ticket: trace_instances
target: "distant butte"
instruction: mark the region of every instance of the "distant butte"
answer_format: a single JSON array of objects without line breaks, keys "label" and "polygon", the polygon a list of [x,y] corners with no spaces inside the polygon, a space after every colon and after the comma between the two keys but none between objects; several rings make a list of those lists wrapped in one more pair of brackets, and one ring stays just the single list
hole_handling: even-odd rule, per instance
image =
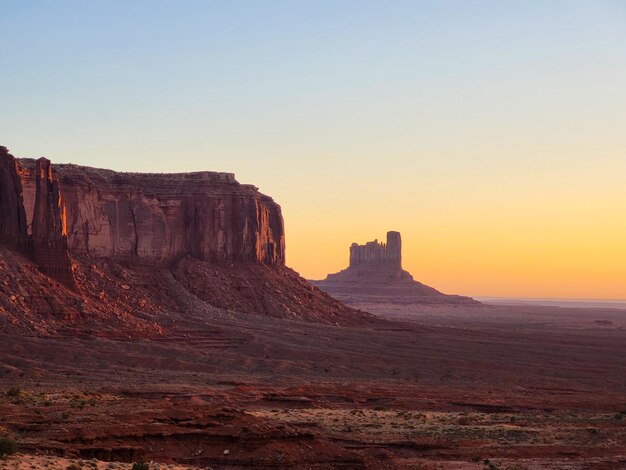
[{"label": "distant butte", "polygon": [[478,305],[480,303],[468,297],[444,294],[433,288],[414,280],[412,275],[402,268],[402,245],[400,232],[390,231],[387,234],[387,242],[370,241],[363,245],[353,243],[350,247],[349,267],[337,273],[330,274],[323,280],[310,282],[337,299],[347,303],[441,304],[455,304]]}]

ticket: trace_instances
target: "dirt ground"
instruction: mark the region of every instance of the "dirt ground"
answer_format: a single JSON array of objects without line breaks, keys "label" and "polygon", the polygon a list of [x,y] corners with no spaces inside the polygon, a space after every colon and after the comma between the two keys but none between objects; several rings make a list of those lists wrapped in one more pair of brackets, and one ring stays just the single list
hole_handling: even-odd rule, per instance
[{"label": "dirt ground", "polygon": [[69,336],[46,337],[3,335],[0,339],[0,433],[14,441],[21,454],[0,463],[0,468],[130,468],[130,463],[141,460],[199,468],[262,468],[605,469],[626,468],[626,311],[614,309],[580,309],[530,306],[436,307],[380,305],[356,305],[387,320],[369,327],[340,327],[220,311],[179,322],[176,332],[165,337],[124,340]]}]

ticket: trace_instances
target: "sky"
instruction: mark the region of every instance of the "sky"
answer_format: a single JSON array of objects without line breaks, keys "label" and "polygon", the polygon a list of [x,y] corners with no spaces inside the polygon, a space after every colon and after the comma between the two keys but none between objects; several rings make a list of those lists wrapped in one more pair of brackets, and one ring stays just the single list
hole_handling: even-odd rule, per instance
[{"label": "sky", "polygon": [[626,299],[626,3],[620,0],[434,1],[315,0],[133,1],[0,0],[0,142],[15,154],[126,171],[175,172],[205,170],[234,172],[240,182],[254,184],[282,205],[286,228],[287,263],[307,278],[320,279],[347,266],[349,244],[383,238],[389,229],[403,233],[403,266],[419,280],[445,292],[478,296],[607,299]]}]

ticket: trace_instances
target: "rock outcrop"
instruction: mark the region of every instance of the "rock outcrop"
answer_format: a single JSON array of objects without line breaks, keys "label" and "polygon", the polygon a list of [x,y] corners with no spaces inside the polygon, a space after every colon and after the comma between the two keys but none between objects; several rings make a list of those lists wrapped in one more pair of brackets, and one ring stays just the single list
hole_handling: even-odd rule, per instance
[{"label": "rock outcrop", "polygon": [[73,273],[72,264],[68,248],[68,241],[66,229],[66,211],[62,199],[58,181],[53,177],[51,161],[41,158],[36,161],[35,182],[35,193],[32,223],[32,251],[33,257],[42,272],[64,284],[71,289],[78,289]]},{"label": "rock outcrop", "polygon": [[387,233],[387,243],[381,243],[376,240],[360,245],[353,243],[350,248],[350,260],[349,267],[337,273],[328,275],[326,279],[318,281],[311,281],[313,284],[337,299],[350,304],[371,303],[432,304],[471,304],[478,305],[479,303],[468,297],[444,294],[433,288],[414,280],[411,274],[402,269],[401,258],[401,236],[399,232],[391,231]]},{"label": "rock outcrop", "polygon": [[26,219],[23,201],[21,181],[19,175],[19,167],[17,161],[8,151],[6,147],[0,147],[0,243],[13,249],[24,251],[27,247],[27,232]]},{"label": "rock outcrop", "polygon": [[24,173],[19,163],[8,151],[5,147],[0,147],[0,244],[14,250],[30,255],[39,267],[42,272],[64,284],[70,289],[77,290],[77,285],[73,275],[71,259],[69,255],[65,221],[65,208],[63,204],[58,183],[53,177],[50,161],[43,158],[37,160],[34,173],[34,193],[30,198],[30,224],[27,224],[27,213],[25,209],[22,180]]},{"label": "rock outcrop", "polygon": [[312,285],[285,266],[285,238],[280,206],[253,186],[238,183],[232,174],[211,172],[172,174],[125,173],[73,165],[56,165],[45,159],[15,159],[4,149],[0,161],[0,273],[6,280],[0,287],[0,332],[22,333],[30,330],[39,334],[55,334],[61,331],[81,331],[104,336],[127,335],[151,336],[195,318],[227,312],[304,320],[335,325],[362,325],[375,321],[371,315],[351,309]]},{"label": "rock outcrop", "polygon": [[[257,262],[272,265],[285,265],[285,247],[282,214],[279,205],[250,185],[242,185],[229,173],[205,172],[169,174],[123,173],[73,165],[53,165],[61,185],[67,212],[67,233],[71,252],[143,261],[168,261],[187,255],[203,260]],[[36,194],[36,163],[29,159],[21,159],[20,163],[25,170],[23,180],[24,198],[27,209]]]},{"label": "rock outcrop", "polygon": [[401,237],[399,232],[391,231],[387,233],[387,243],[379,243],[377,239],[364,245],[360,245],[353,243],[350,248],[350,254],[349,267],[353,268],[369,266],[375,269],[378,268],[401,269]]}]

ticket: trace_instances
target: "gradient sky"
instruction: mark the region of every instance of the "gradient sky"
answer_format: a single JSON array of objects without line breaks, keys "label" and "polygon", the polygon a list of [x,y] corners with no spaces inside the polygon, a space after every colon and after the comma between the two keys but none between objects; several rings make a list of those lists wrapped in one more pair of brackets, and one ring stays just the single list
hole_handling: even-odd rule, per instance
[{"label": "gradient sky", "polygon": [[213,170],[235,172],[240,182],[255,184],[282,205],[286,223],[288,264],[308,278],[320,278],[347,265],[349,243],[384,238],[387,230],[400,230],[404,239],[404,266],[419,280],[449,293],[490,296],[579,298],[626,298],[626,3],[622,1],[295,1],[53,1],[0,0],[0,142],[18,156],[46,156],[57,162],[71,162],[120,170],[159,171]]}]

